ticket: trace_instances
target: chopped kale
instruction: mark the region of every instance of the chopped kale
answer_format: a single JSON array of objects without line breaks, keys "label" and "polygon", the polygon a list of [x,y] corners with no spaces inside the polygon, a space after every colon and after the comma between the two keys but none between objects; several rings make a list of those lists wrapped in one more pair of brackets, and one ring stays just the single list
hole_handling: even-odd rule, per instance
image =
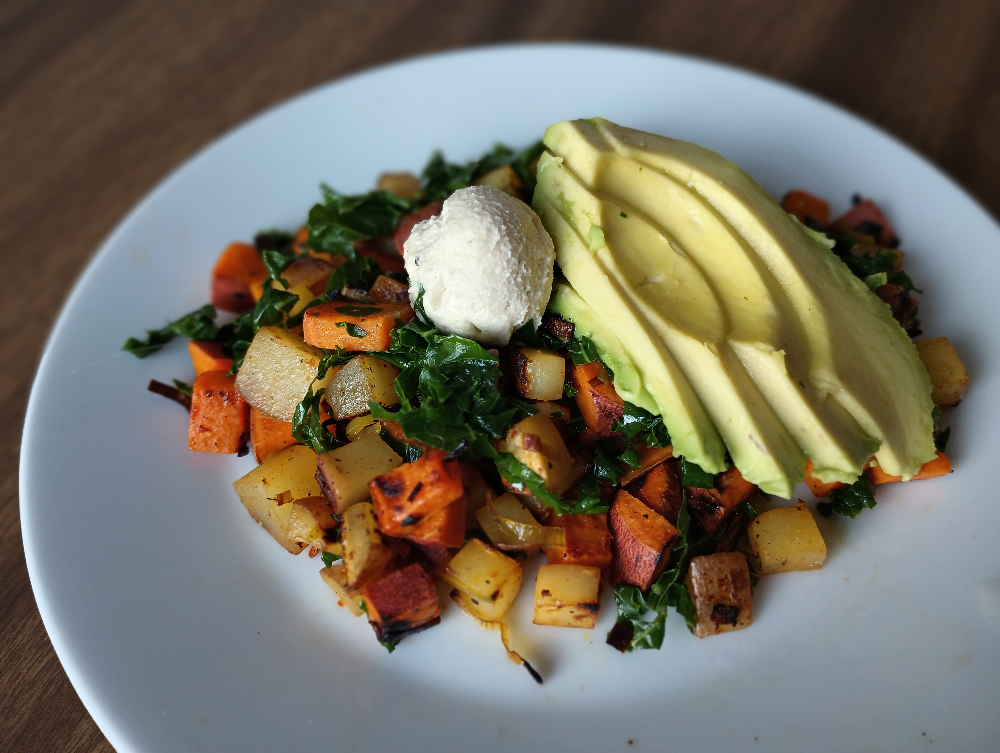
[{"label": "chopped kale", "polygon": [[358,325],[353,323],[345,322],[336,322],[335,326],[345,329],[348,335],[355,338],[362,339],[368,335],[367,331]]},{"label": "chopped kale", "polygon": [[944,453],[950,436],[951,428],[947,427],[939,431],[935,432],[934,438],[935,448],[940,452]]},{"label": "chopped kale", "polygon": [[499,472],[507,482],[519,489],[530,491],[533,495],[558,513],[577,512],[572,506],[562,502],[559,496],[551,492],[546,488],[544,479],[518,460],[511,453],[498,453],[495,461]]},{"label": "chopped kale", "polygon": [[671,443],[671,439],[661,418],[625,400],[623,416],[615,421],[613,425],[613,430],[622,433],[630,439],[640,438],[649,447],[668,447]]},{"label": "chopped kale", "polygon": [[592,362],[601,360],[598,353],[597,349],[592,340],[586,337],[577,337],[565,344],[567,352],[570,354],[575,365],[584,365]]},{"label": "chopped kale", "polygon": [[818,512],[825,517],[829,517],[834,513],[852,518],[857,518],[861,511],[866,508],[873,509],[876,503],[871,490],[863,475],[855,483],[848,487],[832,490],[829,495],[829,502],[820,502],[817,506]]},{"label": "chopped kale", "polygon": [[422,455],[423,451],[419,446],[398,440],[393,437],[384,426],[380,431],[380,436],[393,451],[402,458],[407,463],[413,462],[418,459]]},{"label": "chopped kale", "polygon": [[342,556],[325,551],[321,551],[320,555],[325,567],[330,567],[336,562],[342,560]]},{"label": "chopped kale", "polygon": [[147,330],[147,338],[143,340],[131,337],[126,340],[123,349],[140,358],[144,358],[154,353],[178,336],[184,336],[194,340],[215,340],[220,330],[215,324],[216,310],[212,305],[206,305],[170,323],[158,330]]},{"label": "chopped kale", "polygon": [[693,487],[710,489],[714,487],[714,476],[708,472],[704,471],[701,467],[685,458],[682,458],[682,485],[686,487]]}]

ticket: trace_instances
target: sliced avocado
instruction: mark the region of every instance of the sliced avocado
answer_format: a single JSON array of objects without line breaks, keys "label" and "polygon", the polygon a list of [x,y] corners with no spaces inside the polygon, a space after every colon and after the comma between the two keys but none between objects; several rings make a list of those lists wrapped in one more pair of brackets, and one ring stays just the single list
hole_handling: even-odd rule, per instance
[{"label": "sliced avocado", "polygon": [[574,195],[575,182],[567,182],[567,174],[556,157],[544,153],[538,166],[538,179],[533,206],[554,241],[558,264],[569,282],[587,305],[611,325],[638,371],[647,392],[656,405],[677,451],[713,474],[725,470],[724,447],[719,435],[690,384],[666,347],[613,279],[601,269],[589,247],[590,229],[595,225],[590,216],[599,214],[600,208],[586,192]]},{"label": "sliced avocado", "polygon": [[[808,383],[823,402],[837,403],[841,412],[850,415],[870,439],[881,442],[875,457],[888,474],[910,478],[934,455],[929,378],[910,339],[893,318],[888,307],[830,251],[825,238],[803,227],[783,212],[774,200],[742,170],[716,153],[692,144],[628,129],[598,119],[589,126],[605,139],[606,149],[684,185],[725,221],[784,295],[783,319],[797,324],[805,348],[785,352],[787,369],[808,370]],[[768,378],[776,396],[790,393],[774,375],[774,358],[770,370],[763,368],[758,382]],[[837,410],[830,408],[829,417],[836,418]]]}]

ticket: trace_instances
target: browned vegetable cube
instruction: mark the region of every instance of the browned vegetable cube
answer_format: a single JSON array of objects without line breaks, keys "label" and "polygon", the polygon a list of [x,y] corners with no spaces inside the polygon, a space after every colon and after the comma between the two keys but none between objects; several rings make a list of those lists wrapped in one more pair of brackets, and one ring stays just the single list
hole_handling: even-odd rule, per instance
[{"label": "browned vegetable cube", "polygon": [[534,400],[551,401],[559,400],[563,396],[566,364],[565,358],[555,352],[523,347],[513,347],[510,352],[511,371],[514,385],[518,393],[523,397]]},{"label": "browned vegetable cube", "polygon": [[688,488],[688,503],[690,514],[700,525],[706,534],[713,535],[728,521],[736,507],[748,499],[756,489],[754,485],[744,479],[737,468],[733,466],[725,472],[717,476],[715,480],[716,487],[712,489]]},{"label": "browned vegetable cube", "polygon": [[[414,526],[425,518],[443,509],[464,495],[460,465],[457,461],[447,459],[447,454],[440,450],[432,449],[425,452],[414,462],[404,464],[370,481],[369,488],[381,526],[388,532],[396,530],[400,527]],[[461,515],[464,526],[464,508]]]},{"label": "browned vegetable cube", "polygon": [[291,501],[291,512],[286,529],[286,535],[288,539],[335,554],[341,554],[339,522],[328,500],[322,496],[313,496]]},{"label": "browned vegetable cube", "polygon": [[613,435],[612,427],[615,420],[622,417],[624,410],[624,401],[615,390],[610,376],[599,361],[573,367],[573,386],[577,390],[576,401],[588,428],[603,436]]},{"label": "browned vegetable cube", "polygon": [[567,476],[573,465],[573,460],[560,433],[549,416],[539,412],[517,423],[509,429],[504,439],[496,447],[501,452],[510,452],[518,460],[544,479],[547,489],[556,490]]},{"label": "browned vegetable cube", "polygon": [[738,551],[694,557],[691,561],[686,584],[695,608],[697,621],[694,635],[701,637],[744,628],[752,623],[752,602],[749,570],[745,556]]},{"label": "browned vegetable cube", "polygon": [[324,494],[330,501],[336,513],[340,514],[353,505],[369,498],[368,484],[371,480],[401,465],[404,461],[376,433],[369,433],[348,444],[317,456],[316,477]]},{"label": "browned vegetable cube", "polygon": [[380,275],[376,279],[372,286],[368,292],[369,297],[376,302],[390,304],[405,304],[409,305],[409,288],[407,284],[398,281],[384,275]]},{"label": "browned vegetable cube", "polygon": [[602,570],[610,566],[612,561],[611,542],[611,535],[607,520],[607,514],[573,514],[557,515],[553,513],[548,518],[547,525],[565,528],[566,546],[547,550],[546,554],[549,564],[569,564],[595,567]]},{"label": "browned vegetable cube", "polygon": [[599,568],[595,567],[567,564],[547,564],[540,567],[536,580],[533,624],[592,629],[595,624],[599,606],[601,572]]},{"label": "browned vegetable cube", "polygon": [[384,643],[395,644],[405,636],[432,626],[440,622],[440,606],[433,579],[418,565],[414,563],[374,581],[363,587],[362,592],[369,619],[379,640]]},{"label": "browned vegetable cube", "polygon": [[959,404],[963,392],[969,381],[968,375],[956,351],[946,336],[913,341],[919,356],[929,374],[932,385],[931,397],[935,405],[942,407],[951,407]]},{"label": "browned vegetable cube", "polygon": [[[643,473],[636,476],[630,475],[622,479],[622,487],[654,511],[675,525],[683,497],[683,489],[681,485],[681,474],[678,461],[665,458],[660,462],[655,464]],[[664,448],[669,452],[670,448]]]},{"label": "browned vegetable cube", "polygon": [[648,589],[664,568],[669,558],[670,549],[679,537],[679,530],[663,517],[653,511],[636,498],[624,490],[619,490],[610,512],[610,525],[613,536],[613,550],[612,581],[636,586],[643,590]]}]

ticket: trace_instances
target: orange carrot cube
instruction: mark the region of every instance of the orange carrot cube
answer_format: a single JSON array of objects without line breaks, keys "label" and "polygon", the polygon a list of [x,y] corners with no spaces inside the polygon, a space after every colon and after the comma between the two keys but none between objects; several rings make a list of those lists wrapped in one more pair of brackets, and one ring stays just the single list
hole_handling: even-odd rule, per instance
[{"label": "orange carrot cube", "polygon": [[[948,458],[942,451],[936,451],[936,458],[924,464],[911,480],[918,480],[945,475],[953,472]],[[871,481],[875,484],[893,483],[902,481],[902,477],[889,475],[882,470],[879,465],[867,467],[867,472]]]},{"label": "orange carrot cube", "polygon": [[612,426],[615,420],[622,417],[624,410],[624,402],[614,389],[610,375],[598,360],[590,363],[573,367],[573,385],[577,391],[576,400],[588,428],[603,436],[613,436]]},{"label": "orange carrot cube", "polygon": [[218,259],[212,273],[212,303],[217,309],[235,313],[243,313],[254,308],[256,300],[250,288],[255,286],[260,287],[268,277],[268,271],[256,247],[249,244],[235,242],[228,245]]},{"label": "orange carrot cube", "polygon": [[229,371],[232,366],[233,359],[223,354],[223,344],[211,341],[188,341],[188,348],[196,376],[208,371]]},{"label": "orange carrot cube", "polygon": [[781,203],[782,209],[787,213],[793,215],[805,225],[807,216],[825,227],[829,222],[829,206],[827,202],[803,190],[793,190],[786,194]]},{"label": "orange carrot cube", "polygon": [[305,342],[316,347],[327,349],[342,348],[349,351],[377,352],[387,350],[390,346],[390,334],[398,319],[407,322],[415,315],[409,305],[393,304],[369,304],[335,301],[316,306],[307,310],[303,319],[303,331]]},{"label": "orange carrot cube", "polygon": [[227,376],[226,371],[206,371],[196,377],[193,387],[191,413],[188,436],[189,448],[196,451],[220,453],[236,453],[245,445],[249,435],[249,405],[238,391],[235,384],[235,376]]},{"label": "orange carrot cube", "polygon": [[263,463],[267,458],[288,447],[297,443],[292,434],[292,423],[274,419],[255,408],[251,406],[250,417],[250,440],[254,456],[258,463]]}]

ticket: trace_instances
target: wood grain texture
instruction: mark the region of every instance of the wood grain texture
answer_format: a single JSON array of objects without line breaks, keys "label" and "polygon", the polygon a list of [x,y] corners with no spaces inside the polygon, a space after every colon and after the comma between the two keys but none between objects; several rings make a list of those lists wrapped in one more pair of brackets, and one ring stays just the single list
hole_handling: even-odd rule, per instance
[{"label": "wood grain texture", "polygon": [[28,391],[48,329],[82,267],[117,222],[165,174],[218,135],[256,113],[314,85],[374,64],[436,50],[501,41],[558,39],[603,40],[681,51],[738,65],[793,83],[842,105],[890,131],[944,168],[996,215],[1000,213],[1000,8],[996,0],[871,2],[867,0],[666,2],[570,0],[498,0],[362,2],[248,0],[244,2],[83,0],[0,0],[0,328],[0,751],[108,751],[112,750],[80,703],[51,648],[30,592],[16,511],[18,447]]}]

